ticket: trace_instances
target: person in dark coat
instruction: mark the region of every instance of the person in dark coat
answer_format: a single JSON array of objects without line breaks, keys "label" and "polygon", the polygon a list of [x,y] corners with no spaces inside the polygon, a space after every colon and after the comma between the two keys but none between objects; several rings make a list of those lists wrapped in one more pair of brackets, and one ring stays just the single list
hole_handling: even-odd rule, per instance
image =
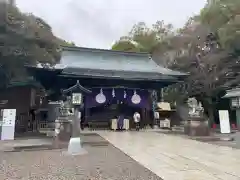
[{"label": "person in dark coat", "polygon": [[121,114],[118,119],[118,128],[119,130],[123,130],[124,118],[125,117]]}]

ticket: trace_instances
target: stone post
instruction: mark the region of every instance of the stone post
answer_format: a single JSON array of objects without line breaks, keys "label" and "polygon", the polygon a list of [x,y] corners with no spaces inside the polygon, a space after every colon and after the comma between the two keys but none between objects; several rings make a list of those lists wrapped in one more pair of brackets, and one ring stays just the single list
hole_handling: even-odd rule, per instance
[{"label": "stone post", "polygon": [[59,137],[60,129],[61,125],[58,119],[56,119],[55,122],[55,126],[54,139],[54,143],[53,144],[54,148],[59,148]]},{"label": "stone post", "polygon": [[79,118],[79,113],[80,113],[78,108],[76,106],[74,109],[74,115],[72,123],[72,137],[73,137],[75,138],[80,136],[80,121],[81,115]]},{"label": "stone post", "polygon": [[72,123],[72,136],[69,142],[68,149],[68,154],[73,155],[78,155],[85,154],[86,152],[83,148],[81,143],[80,132],[80,121],[81,115],[79,118],[79,107],[77,106],[75,106],[74,111],[74,115]]}]

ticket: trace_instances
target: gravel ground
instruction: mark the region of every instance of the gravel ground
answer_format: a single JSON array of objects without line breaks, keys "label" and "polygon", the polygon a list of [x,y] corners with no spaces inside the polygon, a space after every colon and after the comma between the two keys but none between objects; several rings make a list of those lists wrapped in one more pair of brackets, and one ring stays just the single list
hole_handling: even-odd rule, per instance
[{"label": "gravel ground", "polygon": [[83,144],[84,148],[89,152],[85,155],[77,156],[70,156],[65,154],[66,149],[56,150],[46,150],[32,149],[27,151],[11,152],[0,152],[0,180],[162,180],[158,176],[142,166],[106,141],[97,134],[87,134],[82,136]]}]

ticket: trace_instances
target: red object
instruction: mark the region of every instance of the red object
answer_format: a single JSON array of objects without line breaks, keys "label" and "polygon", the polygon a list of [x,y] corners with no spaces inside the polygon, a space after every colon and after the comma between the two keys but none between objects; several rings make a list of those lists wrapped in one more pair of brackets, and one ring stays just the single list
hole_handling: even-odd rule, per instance
[{"label": "red object", "polygon": [[214,123],[212,128],[215,129],[216,129],[216,123],[215,125]]},{"label": "red object", "polygon": [[236,125],[234,124],[232,124],[232,129],[236,129]]}]

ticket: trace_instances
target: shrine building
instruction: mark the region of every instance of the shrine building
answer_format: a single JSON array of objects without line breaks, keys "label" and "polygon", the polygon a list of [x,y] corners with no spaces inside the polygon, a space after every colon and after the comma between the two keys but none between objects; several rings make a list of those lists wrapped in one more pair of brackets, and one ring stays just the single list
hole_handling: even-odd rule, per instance
[{"label": "shrine building", "polygon": [[68,89],[75,85],[82,89],[91,91],[91,93],[86,94],[84,98],[84,108],[82,111],[82,120],[85,125],[96,124],[96,126],[103,124],[108,127],[107,122],[121,114],[130,119],[136,111],[140,112],[142,119],[141,126],[151,125],[153,120],[153,104],[151,96],[151,92],[154,90],[160,91],[160,89],[183,80],[186,74],[168,69],[160,66],[146,53],[125,52],[109,50],[75,47],[63,47],[60,63],[53,68],[45,68],[41,66],[33,67],[28,67],[29,72],[34,76],[36,80],[40,82],[45,89],[54,92],[49,98],[49,100],[58,100],[63,89]]}]

